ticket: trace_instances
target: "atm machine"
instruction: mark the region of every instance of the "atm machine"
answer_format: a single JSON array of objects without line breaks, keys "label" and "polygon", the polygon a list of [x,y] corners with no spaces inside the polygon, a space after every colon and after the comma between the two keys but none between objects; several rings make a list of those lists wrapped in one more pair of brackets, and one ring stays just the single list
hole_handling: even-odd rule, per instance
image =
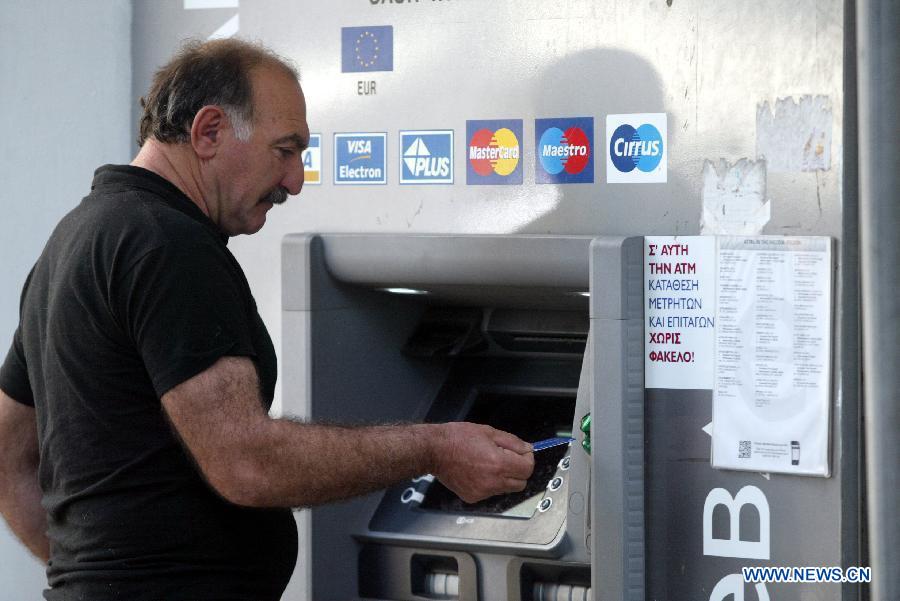
[{"label": "atm machine", "polygon": [[536,453],[536,468],[524,491],[467,505],[427,473],[378,493],[299,513],[301,598],[318,601],[358,599],[388,601],[455,599],[473,601],[644,600],[644,499],[642,239],[606,236],[297,234],[286,237],[283,244],[284,412],[312,420],[360,424],[465,421],[485,423],[532,441],[571,434],[575,442]]}]

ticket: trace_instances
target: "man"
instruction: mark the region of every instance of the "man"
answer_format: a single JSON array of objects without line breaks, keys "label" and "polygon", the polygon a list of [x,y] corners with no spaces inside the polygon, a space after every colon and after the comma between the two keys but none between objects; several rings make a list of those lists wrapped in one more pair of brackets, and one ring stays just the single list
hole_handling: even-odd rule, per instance
[{"label": "man", "polygon": [[275,383],[275,353],[242,271],[226,245],[229,236],[254,233],[264,225],[269,210],[303,187],[300,154],[309,140],[304,98],[294,69],[259,46],[233,40],[189,44],[155,75],[140,124],[141,150],[130,166],[104,166],[96,172],[91,194],[59,223],[25,283],[20,308],[20,323],[0,374],[0,510],[12,529],[36,556],[48,562],[46,599],[278,600],[294,567],[297,541],[289,507],[315,505],[375,490],[429,471],[467,502],[523,489],[534,465],[530,444],[486,426],[462,423],[348,428],[299,423],[268,417]]}]

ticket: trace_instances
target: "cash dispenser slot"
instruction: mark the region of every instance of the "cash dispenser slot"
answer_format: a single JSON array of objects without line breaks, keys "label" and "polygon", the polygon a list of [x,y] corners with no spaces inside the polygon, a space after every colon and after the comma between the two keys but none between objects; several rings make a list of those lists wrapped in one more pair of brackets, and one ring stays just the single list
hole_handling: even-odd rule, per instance
[{"label": "cash dispenser slot", "polygon": [[404,347],[404,353],[410,356],[426,358],[433,357],[453,357],[466,353],[476,352],[485,348],[487,344],[481,331],[482,310],[460,308],[458,309],[431,309],[426,311],[423,317]]},{"label": "cash dispenser slot", "polygon": [[491,313],[486,332],[498,346],[508,351],[531,352],[564,353],[583,355],[587,342],[589,326],[587,311],[530,311],[511,309],[513,310],[495,310]]},{"label": "cash dispenser slot", "polygon": [[410,356],[423,357],[452,357],[468,354],[474,354],[493,349],[493,352],[565,354],[583,356],[587,343],[589,324],[587,311],[565,310],[450,307],[429,307],[404,347],[404,353]]}]

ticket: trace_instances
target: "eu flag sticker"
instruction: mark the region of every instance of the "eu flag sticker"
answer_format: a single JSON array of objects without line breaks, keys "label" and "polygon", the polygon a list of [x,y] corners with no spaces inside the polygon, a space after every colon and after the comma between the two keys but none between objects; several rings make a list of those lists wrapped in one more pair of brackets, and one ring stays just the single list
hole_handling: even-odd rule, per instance
[{"label": "eu flag sticker", "polygon": [[386,168],[386,133],[334,133],[334,167],[335,171],[334,184],[341,185],[387,184]]},{"label": "eu flag sticker", "polygon": [[342,72],[362,72],[393,71],[393,26],[366,26],[364,27],[345,27],[341,29],[342,43]]}]

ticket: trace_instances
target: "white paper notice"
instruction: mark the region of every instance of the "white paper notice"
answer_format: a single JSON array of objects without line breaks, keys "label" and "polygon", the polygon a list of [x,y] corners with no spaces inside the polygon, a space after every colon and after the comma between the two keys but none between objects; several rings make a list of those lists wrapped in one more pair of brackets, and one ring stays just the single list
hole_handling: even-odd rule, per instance
[{"label": "white paper notice", "polygon": [[716,238],[711,236],[692,236],[686,237],[657,236],[645,238],[644,266],[645,284],[645,388],[694,389],[713,389],[715,304],[715,270]]},{"label": "white paper notice", "polygon": [[828,476],[831,391],[831,328],[832,270],[831,239],[823,237],[760,237],[718,237],[717,298],[715,349],[715,382],[713,403],[712,465],[721,468]]}]

